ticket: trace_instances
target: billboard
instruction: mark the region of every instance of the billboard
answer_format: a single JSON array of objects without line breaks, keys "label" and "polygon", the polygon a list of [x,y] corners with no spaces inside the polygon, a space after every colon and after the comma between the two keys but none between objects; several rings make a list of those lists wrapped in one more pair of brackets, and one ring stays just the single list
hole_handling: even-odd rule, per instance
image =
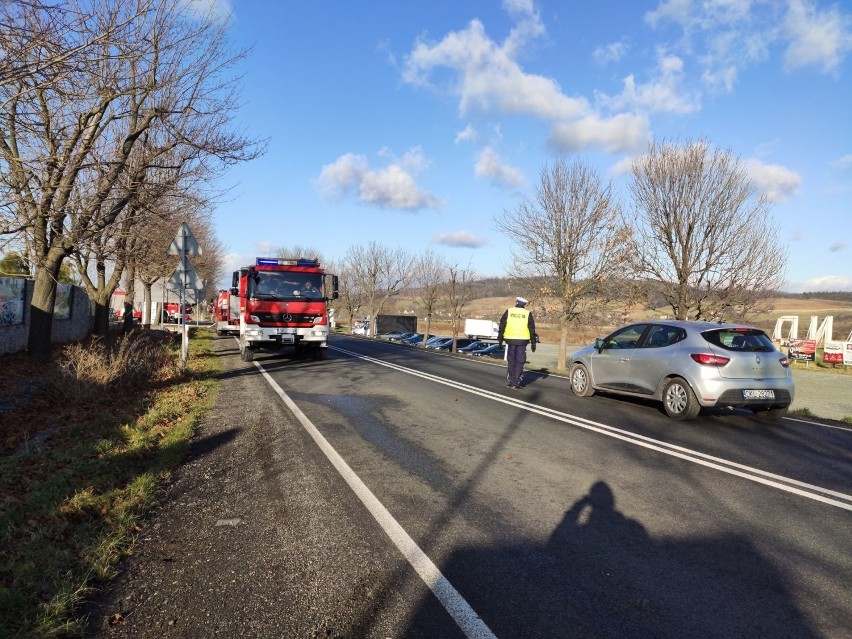
[{"label": "billboard", "polygon": [[831,341],[825,343],[823,359],[824,363],[850,365],[852,365],[852,342],[843,342]]},{"label": "billboard", "polygon": [[816,351],[816,340],[791,339],[789,347],[789,358],[799,361],[815,361]]}]

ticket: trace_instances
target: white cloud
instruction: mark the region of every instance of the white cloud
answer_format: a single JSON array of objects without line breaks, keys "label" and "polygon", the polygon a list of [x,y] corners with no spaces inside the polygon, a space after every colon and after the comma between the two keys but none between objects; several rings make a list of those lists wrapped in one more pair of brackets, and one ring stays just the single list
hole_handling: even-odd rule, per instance
[{"label": "white cloud", "polygon": [[789,9],[785,23],[786,33],[789,41],[785,56],[785,64],[792,69],[813,65],[820,67],[823,72],[830,72],[837,68],[845,55],[852,49],[852,16],[843,13],[836,6],[820,11],[808,0],[789,0]]},{"label": "white cloud", "polygon": [[842,157],[831,164],[840,171],[846,171],[852,169],[852,154],[849,154]]},{"label": "white cloud", "polygon": [[633,162],[635,158],[634,156],[626,156],[611,166],[608,172],[610,176],[616,176],[630,173]]},{"label": "white cloud", "polygon": [[417,210],[427,208],[438,208],[440,204],[437,198],[421,191],[410,171],[420,171],[427,163],[420,147],[409,150],[401,159],[396,159],[388,149],[382,149],[379,154],[382,157],[389,157],[391,161],[386,167],[372,170],[366,157],[350,153],[342,156],[332,163],[324,166],[315,184],[318,191],[323,197],[333,201],[339,200],[348,195],[356,193],[360,202],[385,208],[408,210]]},{"label": "white cloud", "polygon": [[852,48],[852,14],[843,11],[841,2],[825,9],[818,8],[813,0],[777,0],[770,2],[754,0],[662,0],[655,9],[644,14],[646,23],[655,28],[673,24],[680,29],[680,38],[671,44],[681,55],[698,64],[702,70],[701,77],[706,87],[712,90],[732,91],[742,69],[769,59],[774,50],[784,50],[784,66],[789,70],[815,66],[824,73],[836,71]]},{"label": "white cloud", "polygon": [[363,175],[359,188],[359,198],[363,203],[374,204],[384,208],[415,210],[426,208],[437,208],[438,203],[435,198],[424,193],[418,188],[412,176],[399,165],[391,165],[378,171],[368,171]]},{"label": "white cloud", "polygon": [[524,179],[520,170],[505,163],[501,157],[491,147],[486,147],[481,153],[475,167],[475,173],[477,177],[481,177],[488,178],[493,183],[502,187],[515,188],[519,186],[523,183]]},{"label": "white cloud", "polygon": [[849,246],[846,242],[840,241],[832,243],[829,247],[829,252],[839,252],[845,250]]},{"label": "white cloud", "polygon": [[324,166],[316,183],[319,191],[325,198],[337,202],[359,184],[363,176],[368,170],[368,161],[366,156],[349,153],[340,157],[333,163]]},{"label": "white cloud", "polygon": [[479,138],[478,133],[469,123],[466,128],[462,131],[458,132],[455,138],[455,144],[467,141],[474,142]]},{"label": "white cloud", "polygon": [[233,9],[231,0],[187,0],[187,5],[190,10],[203,15],[209,14],[220,20],[227,19],[233,17]]},{"label": "white cloud", "polygon": [[467,231],[452,232],[434,235],[431,239],[431,243],[454,247],[471,248],[478,248],[487,244],[487,240],[472,233]]},{"label": "white cloud", "polygon": [[852,277],[845,275],[827,275],[810,279],[805,281],[788,283],[784,289],[791,292],[852,291]]},{"label": "white cloud", "polygon": [[744,164],[754,186],[768,197],[772,202],[782,202],[788,200],[796,195],[797,190],[801,184],[801,175],[785,167],[775,164],[766,164],[756,159],[749,159]]},{"label": "white cloud", "polygon": [[503,0],[502,5],[507,12],[511,14],[519,14],[532,15],[534,12],[534,8],[532,0]]},{"label": "white cloud", "polygon": [[603,119],[595,115],[590,115],[573,122],[557,123],[552,129],[549,143],[560,152],[574,152],[597,146],[610,153],[626,152],[635,153],[645,150],[650,139],[649,123],[646,115],[620,114],[608,119]]},{"label": "white cloud", "polygon": [[620,41],[596,48],[593,54],[594,60],[598,63],[603,65],[612,62],[617,62],[621,60],[627,52],[628,46],[624,41]]},{"label": "white cloud", "polygon": [[660,50],[657,55],[657,73],[655,79],[643,84],[637,84],[632,74],[625,78],[623,91],[619,96],[611,97],[599,94],[598,98],[601,103],[615,110],[639,111],[648,113],[659,112],[669,112],[683,114],[694,112],[700,108],[700,98],[696,92],[682,90],[681,85],[684,77],[683,60],[679,57]]},{"label": "white cloud", "polygon": [[473,20],[465,30],[451,33],[434,46],[419,40],[406,58],[403,80],[415,84],[428,85],[431,72],[444,66],[458,73],[458,80],[448,88],[460,96],[459,108],[462,114],[473,112],[531,115],[546,119],[562,119],[573,118],[589,110],[587,100],[565,96],[556,82],[543,76],[525,73],[512,57],[520,42],[509,38],[502,47],[488,38],[481,21]]}]

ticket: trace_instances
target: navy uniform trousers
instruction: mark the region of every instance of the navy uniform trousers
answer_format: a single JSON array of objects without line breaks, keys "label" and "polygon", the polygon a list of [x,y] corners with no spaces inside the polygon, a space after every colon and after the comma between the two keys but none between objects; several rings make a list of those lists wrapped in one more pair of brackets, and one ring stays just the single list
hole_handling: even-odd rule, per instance
[{"label": "navy uniform trousers", "polygon": [[507,377],[507,382],[514,386],[520,385],[524,367],[526,360],[526,347],[529,341],[523,340],[512,340],[511,342],[507,341],[508,348],[507,355],[508,372]]}]

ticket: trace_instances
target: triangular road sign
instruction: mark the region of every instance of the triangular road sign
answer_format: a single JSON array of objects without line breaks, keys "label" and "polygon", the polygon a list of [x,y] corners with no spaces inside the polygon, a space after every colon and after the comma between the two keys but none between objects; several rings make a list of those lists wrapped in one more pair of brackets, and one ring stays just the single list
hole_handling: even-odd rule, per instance
[{"label": "triangular road sign", "polygon": [[169,255],[185,255],[198,256],[202,254],[201,248],[186,222],[183,222],[181,226],[169,247],[167,253]]}]

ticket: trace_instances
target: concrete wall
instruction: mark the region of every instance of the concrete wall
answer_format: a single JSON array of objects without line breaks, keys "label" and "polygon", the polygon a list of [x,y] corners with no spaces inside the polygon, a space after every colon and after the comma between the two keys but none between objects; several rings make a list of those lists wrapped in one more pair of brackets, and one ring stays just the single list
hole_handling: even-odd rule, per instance
[{"label": "concrete wall", "polygon": [[[72,294],[70,318],[60,320],[55,318],[53,323],[52,338],[53,343],[62,343],[76,341],[84,338],[90,334],[93,326],[93,319],[92,307],[86,292],[83,288],[75,286]],[[0,354],[26,351],[29,333],[30,308],[34,284],[32,280],[25,280],[25,297],[23,319],[23,324],[8,325],[0,324]]]}]

